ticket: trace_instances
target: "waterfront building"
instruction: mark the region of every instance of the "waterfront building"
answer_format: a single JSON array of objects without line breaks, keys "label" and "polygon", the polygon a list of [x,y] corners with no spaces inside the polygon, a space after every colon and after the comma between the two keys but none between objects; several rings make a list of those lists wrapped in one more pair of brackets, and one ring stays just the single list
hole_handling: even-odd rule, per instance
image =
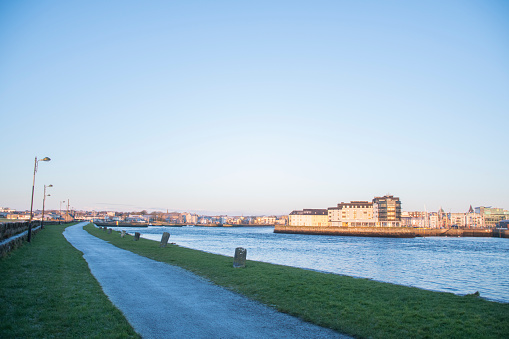
[{"label": "waterfront building", "polygon": [[484,228],[485,226],[484,221],[484,217],[482,214],[474,212],[471,206],[470,209],[468,213],[466,213],[466,227],[469,228]]},{"label": "waterfront building", "polygon": [[289,216],[289,226],[328,226],[328,214],[327,209],[303,209],[302,211],[298,210],[292,211]]},{"label": "waterfront building", "polygon": [[261,225],[275,225],[277,219],[276,216],[260,216],[262,217],[257,217],[255,223]]},{"label": "waterfront building", "polygon": [[450,213],[450,225],[453,226],[462,227],[460,228],[466,227],[467,223],[466,213]]},{"label": "waterfront building", "polygon": [[437,212],[432,212],[428,214],[428,227],[431,228],[440,228],[439,216]]},{"label": "waterfront building", "polygon": [[495,228],[499,221],[509,219],[509,211],[505,210],[501,208],[496,208],[480,206],[475,208],[475,213],[482,214],[484,221],[484,226],[488,228]]},{"label": "waterfront building", "polygon": [[342,227],[373,227],[377,224],[373,217],[373,203],[366,201],[352,201],[349,203],[342,202],[335,207],[328,208],[328,216],[329,226]]},{"label": "waterfront building", "polygon": [[424,228],[426,227],[428,223],[427,219],[427,214],[426,212],[418,211],[412,211],[408,212],[401,212],[401,224],[403,227],[407,227]]},{"label": "waterfront building", "polygon": [[382,197],[375,197],[372,202],[373,206],[373,217],[376,221],[376,226],[381,227],[401,227],[401,203],[398,197],[395,197],[391,195],[386,195]]},{"label": "waterfront building", "polygon": [[183,213],[182,216],[182,220],[184,223],[191,224],[197,224],[198,222],[198,215],[189,213]]}]

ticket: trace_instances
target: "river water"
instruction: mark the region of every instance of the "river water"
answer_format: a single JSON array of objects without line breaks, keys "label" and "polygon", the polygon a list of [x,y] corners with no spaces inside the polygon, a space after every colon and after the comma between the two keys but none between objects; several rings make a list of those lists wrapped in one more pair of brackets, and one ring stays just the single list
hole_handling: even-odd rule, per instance
[{"label": "river water", "polygon": [[236,247],[247,248],[247,259],[285,265],[386,282],[463,295],[479,291],[481,296],[489,300],[509,303],[509,239],[491,238],[428,237],[424,238],[380,238],[282,234],[273,233],[273,227],[150,227],[146,228],[125,228],[129,233],[140,232],[144,238],[160,241],[163,231],[171,234],[170,241],[180,246],[233,257]]}]

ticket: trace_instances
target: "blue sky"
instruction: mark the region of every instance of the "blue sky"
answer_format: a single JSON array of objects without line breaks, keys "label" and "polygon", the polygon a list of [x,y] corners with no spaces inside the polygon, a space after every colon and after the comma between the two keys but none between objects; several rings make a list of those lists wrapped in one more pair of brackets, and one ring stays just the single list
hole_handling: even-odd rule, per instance
[{"label": "blue sky", "polygon": [[59,208],[59,201],[69,199],[73,208],[95,210],[169,210],[237,214],[286,214],[295,209],[331,207],[342,201],[365,200],[388,193],[401,197],[403,210],[436,210],[467,211],[469,204],[509,208],[509,136],[509,3],[502,1],[35,1],[5,1],[0,3],[0,102],[2,159],[0,169],[0,206],[29,210],[34,157],[51,156],[52,162],[40,164],[36,182],[35,208],[42,208],[42,185],[54,184],[46,208]]}]

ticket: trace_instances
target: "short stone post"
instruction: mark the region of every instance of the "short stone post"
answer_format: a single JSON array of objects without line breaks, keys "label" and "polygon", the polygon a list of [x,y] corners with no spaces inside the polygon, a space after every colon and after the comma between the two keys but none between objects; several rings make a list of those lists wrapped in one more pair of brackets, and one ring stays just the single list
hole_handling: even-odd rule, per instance
[{"label": "short stone post", "polygon": [[140,233],[139,232],[135,232],[134,241],[138,241],[140,237]]},{"label": "short stone post", "polygon": [[164,232],[161,239],[160,247],[166,247],[169,239],[170,237],[170,233],[168,232]]},{"label": "short stone post", "polygon": [[106,231],[107,227],[105,225],[103,228],[104,233]]},{"label": "short stone post", "polygon": [[108,230],[108,234],[111,234],[112,233],[112,229],[110,227]]},{"label": "short stone post", "polygon": [[124,230],[122,230],[121,234],[121,238],[124,238],[126,234],[126,231]]},{"label": "short stone post", "polygon": [[246,262],[247,250],[241,247],[239,247],[235,249],[235,253],[233,267],[236,268],[242,268],[246,267]]}]

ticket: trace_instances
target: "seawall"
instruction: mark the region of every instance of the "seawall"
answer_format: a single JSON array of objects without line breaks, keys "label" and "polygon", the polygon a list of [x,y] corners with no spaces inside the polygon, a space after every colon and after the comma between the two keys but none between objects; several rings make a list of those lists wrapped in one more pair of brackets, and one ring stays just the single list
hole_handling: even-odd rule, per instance
[{"label": "seawall", "polygon": [[308,226],[275,226],[274,233],[304,234],[325,235],[348,236],[375,237],[409,238],[415,237],[415,234],[411,228],[389,227],[330,227]]},{"label": "seawall", "polygon": [[505,229],[428,229],[418,228],[396,227],[330,227],[308,226],[280,226],[276,225],[274,229],[274,233],[300,234],[323,235],[348,236],[375,237],[407,238],[420,237],[440,236],[461,237],[492,237],[509,238],[509,230]]}]

